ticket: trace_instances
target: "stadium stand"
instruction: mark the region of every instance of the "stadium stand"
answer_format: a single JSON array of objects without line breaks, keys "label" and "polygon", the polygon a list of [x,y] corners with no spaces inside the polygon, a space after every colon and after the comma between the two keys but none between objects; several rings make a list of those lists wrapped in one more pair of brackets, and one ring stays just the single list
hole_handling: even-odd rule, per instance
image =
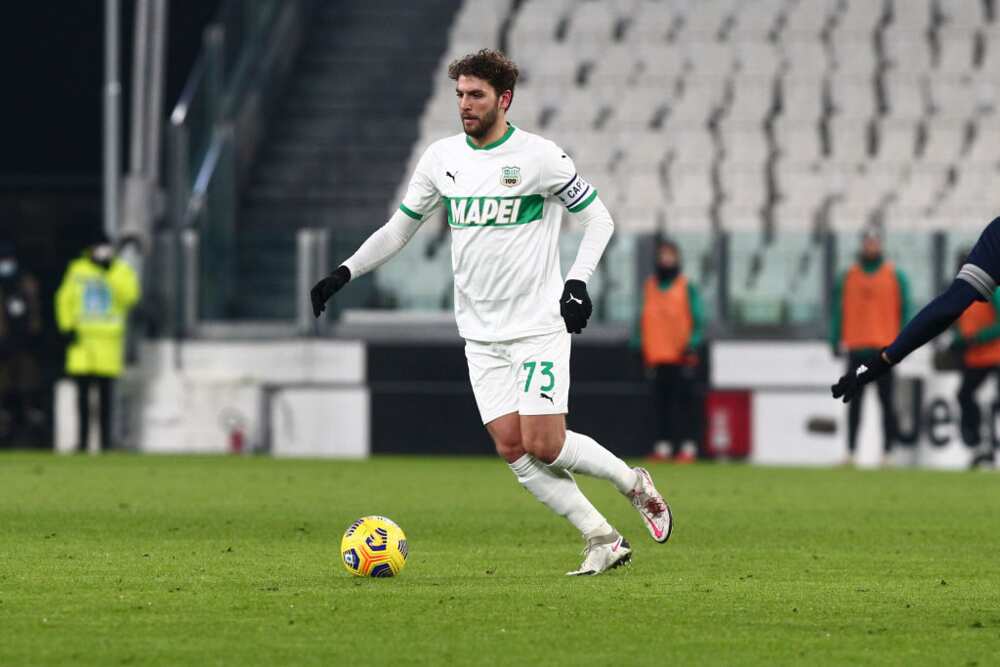
[{"label": "stadium stand", "polygon": [[[991,186],[998,174],[996,95],[1000,76],[1000,35],[993,0],[749,0],[580,2],[527,0],[517,3],[465,2],[439,75],[450,58],[470,49],[462,33],[488,5],[499,23],[509,7],[506,47],[523,70],[510,118],[559,142],[597,185],[623,233],[732,233],[730,286],[737,318],[745,311],[750,323],[793,317],[775,306],[789,284],[802,284],[812,291],[812,302],[797,310],[816,313],[823,298],[814,259],[828,231],[840,235],[841,264],[856,245],[857,231],[868,225],[888,227],[895,236],[888,253],[905,268],[920,269],[928,264],[927,232],[976,228],[994,216],[1000,202],[1000,190]],[[410,167],[430,140],[455,130],[450,83],[440,75],[435,94],[421,121],[421,134],[410,155]],[[914,298],[929,296],[932,285],[914,286]],[[924,241],[903,239],[917,233]]]},{"label": "stadium stand", "polygon": [[[460,0],[434,0],[418,4],[392,0],[376,3],[318,3],[288,87],[274,116],[243,197],[238,238],[238,267],[243,293],[255,296],[238,300],[235,316],[247,319],[293,318],[295,314],[295,251],[296,229],[323,226],[348,239],[342,244],[348,247],[384,221],[396,186],[404,176],[405,161],[418,134],[416,121],[432,88],[431,77],[449,38],[447,32]],[[495,34],[495,27],[465,22],[462,34],[477,43],[483,32]],[[383,30],[386,20],[399,21],[403,16],[412,28],[409,32]],[[345,303],[363,303],[372,296],[359,288]],[[411,34],[421,34],[420,40],[411,40]]]}]

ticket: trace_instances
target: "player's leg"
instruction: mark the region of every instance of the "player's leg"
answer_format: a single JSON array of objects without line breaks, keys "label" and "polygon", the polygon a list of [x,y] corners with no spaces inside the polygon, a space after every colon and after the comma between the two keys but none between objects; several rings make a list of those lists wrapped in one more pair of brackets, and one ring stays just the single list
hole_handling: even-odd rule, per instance
[{"label": "player's leg", "polygon": [[653,484],[649,473],[641,468],[631,468],[620,458],[589,436],[565,429],[565,415],[568,410],[570,341],[569,333],[561,332],[523,340],[513,347],[513,356],[522,372],[518,380],[522,441],[525,451],[555,468],[609,480],[629,499],[642,515],[652,536],[658,541],[665,541],[670,535],[671,520],[669,508]]},{"label": "player's leg", "polygon": [[625,462],[589,436],[565,429],[565,415],[553,415],[521,415],[521,426],[525,449],[537,458],[553,467],[608,480],[624,495],[636,488],[637,473]]},{"label": "player's leg", "polygon": [[525,451],[521,445],[519,418],[516,412],[501,416],[485,425],[494,441],[498,453],[505,459],[520,483],[541,502],[558,514],[565,517],[579,530],[586,540],[610,533],[612,529],[605,519],[582,493],[571,476],[560,470],[553,470]]},{"label": "player's leg", "polygon": [[470,341],[466,345],[466,353],[474,395],[481,415],[498,453],[507,462],[518,481],[529,492],[558,515],[566,517],[588,541],[600,539],[613,531],[609,524],[578,488],[571,475],[564,471],[551,469],[526,451],[522,445],[520,418],[516,411],[517,374],[504,353],[504,346]]},{"label": "player's leg", "polygon": [[989,369],[967,368],[963,369],[961,384],[957,396],[960,409],[960,430],[963,441],[969,448],[976,448],[981,442],[981,412],[976,399],[976,393],[987,376]]}]

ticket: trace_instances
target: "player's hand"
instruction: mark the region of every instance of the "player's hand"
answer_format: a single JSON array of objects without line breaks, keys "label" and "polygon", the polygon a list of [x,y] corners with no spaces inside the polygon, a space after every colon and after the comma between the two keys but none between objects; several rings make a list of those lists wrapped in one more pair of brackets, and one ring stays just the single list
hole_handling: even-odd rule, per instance
[{"label": "player's hand", "polygon": [[325,309],[326,302],[338,291],[351,280],[350,270],[345,266],[341,265],[332,273],[318,282],[311,290],[310,294],[314,315],[317,319]]},{"label": "player's hand", "polygon": [[842,398],[844,403],[848,403],[857,397],[864,385],[876,380],[890,370],[891,365],[881,352],[852,367],[848,373],[839,379],[837,383],[830,387],[834,398]]},{"label": "player's hand", "polygon": [[592,304],[584,282],[577,280],[568,280],[565,284],[563,293],[560,299],[560,313],[564,320],[568,333],[581,333],[592,313]]}]

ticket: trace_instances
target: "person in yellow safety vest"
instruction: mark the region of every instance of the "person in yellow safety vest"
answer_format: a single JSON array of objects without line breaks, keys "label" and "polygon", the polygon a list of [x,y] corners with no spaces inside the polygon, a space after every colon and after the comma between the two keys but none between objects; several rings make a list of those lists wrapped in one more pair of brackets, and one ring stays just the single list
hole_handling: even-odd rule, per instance
[{"label": "person in yellow safety vest", "polygon": [[654,275],[645,280],[641,313],[637,330],[638,344],[642,351],[643,363],[651,380],[657,423],[657,440],[654,445],[654,457],[692,463],[698,455],[697,439],[700,431],[697,419],[701,412],[695,404],[695,377],[698,361],[696,350],[703,341],[704,319],[702,301],[696,288],[683,273],[680,249],[674,241],[663,239],[657,244]]},{"label": "person in yellow safety vest", "polygon": [[112,398],[113,382],[123,371],[127,314],[140,297],[139,281],[133,269],[115,256],[114,248],[108,239],[103,237],[80,256],[71,262],[56,294],[56,318],[59,329],[67,339],[66,372],[76,380],[78,400],[79,449],[86,452],[90,421],[89,396],[92,387],[97,386],[99,396],[101,447],[106,450],[112,447]]},{"label": "person in yellow safety vest", "polygon": [[[862,248],[857,262],[841,275],[835,286],[832,301],[830,340],[835,357],[847,352],[849,368],[878,353],[894,339],[908,319],[909,291],[907,277],[892,263],[884,260],[881,235],[875,230],[869,229],[862,235]],[[877,387],[882,410],[883,442],[883,465],[887,464],[897,432],[897,423],[894,402],[894,375],[890,372],[879,379]],[[846,464],[853,465],[863,400],[850,402],[848,409],[848,453]]]},{"label": "person in yellow safety vest", "polygon": [[[1000,287],[993,293],[991,302],[975,302],[964,311],[957,322],[955,335],[949,347],[953,351],[962,353],[962,380],[957,396],[961,412],[960,430],[963,441],[974,453],[971,464],[973,468],[994,466],[993,442],[982,443],[981,422],[981,411],[976,401],[976,393],[989,375],[997,375],[1000,390],[1000,322],[997,315],[1000,310]],[[968,251],[959,254],[959,262],[964,265]]]}]

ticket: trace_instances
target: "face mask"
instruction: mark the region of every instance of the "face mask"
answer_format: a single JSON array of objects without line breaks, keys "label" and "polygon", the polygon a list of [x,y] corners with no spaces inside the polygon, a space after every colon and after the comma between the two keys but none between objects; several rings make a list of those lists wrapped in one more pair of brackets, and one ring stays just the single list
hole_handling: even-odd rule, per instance
[{"label": "face mask", "polygon": [[666,267],[658,265],[656,268],[656,274],[660,281],[670,281],[676,278],[680,272],[680,266],[672,266]]},{"label": "face mask", "polygon": [[869,256],[862,254],[861,257],[861,262],[863,266],[869,267],[873,267],[877,266],[882,263],[883,259],[883,255],[879,253],[875,255]]},{"label": "face mask", "polygon": [[0,278],[9,278],[16,274],[18,267],[17,261],[14,259],[5,259],[0,261]]}]

